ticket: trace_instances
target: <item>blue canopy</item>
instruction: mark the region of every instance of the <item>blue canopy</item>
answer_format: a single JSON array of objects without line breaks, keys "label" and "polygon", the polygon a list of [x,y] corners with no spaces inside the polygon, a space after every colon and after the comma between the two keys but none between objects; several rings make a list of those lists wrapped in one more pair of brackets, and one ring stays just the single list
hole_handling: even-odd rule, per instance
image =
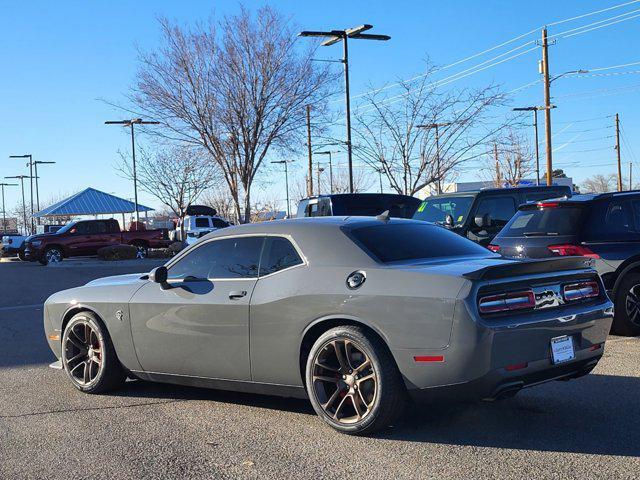
[{"label": "blue canopy", "polygon": [[[35,214],[34,217],[57,216],[72,216],[106,214],[130,213],[135,211],[135,203],[106,193],[92,188],[88,188],[68,198],[46,208]],[[152,208],[138,204],[138,212],[145,212],[153,210]]]}]

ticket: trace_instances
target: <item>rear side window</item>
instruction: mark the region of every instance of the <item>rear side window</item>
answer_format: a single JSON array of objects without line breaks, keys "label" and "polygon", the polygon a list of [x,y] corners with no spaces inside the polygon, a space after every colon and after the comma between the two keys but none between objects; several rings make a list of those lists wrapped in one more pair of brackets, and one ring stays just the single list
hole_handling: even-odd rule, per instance
[{"label": "rear side window", "polygon": [[212,220],[213,226],[216,228],[225,228],[229,226],[230,225],[226,222],[220,219],[215,218],[213,219]]},{"label": "rear side window", "polygon": [[260,268],[260,275],[263,276],[288,268],[298,265],[303,263],[297,251],[288,239],[281,237],[267,237],[264,248]]},{"label": "rear side window", "polygon": [[583,211],[581,207],[558,207],[556,208],[533,209],[529,208],[518,211],[513,218],[505,227],[500,234],[501,237],[544,236],[573,235],[578,233]]},{"label": "rear side window", "polygon": [[611,201],[601,201],[595,203],[586,227],[585,235],[587,240],[598,241],[612,241],[635,240],[638,236],[634,222],[634,214],[631,201],[627,200],[612,199]]},{"label": "rear side window", "polygon": [[392,224],[379,225],[357,228],[350,231],[350,235],[361,248],[381,262],[385,263],[455,256],[480,255],[488,256],[489,252],[485,248],[442,227],[421,223],[399,224]]},{"label": "rear side window", "polygon": [[504,226],[512,217],[516,210],[515,200],[511,197],[503,196],[505,197],[489,197],[481,200],[476,213],[477,216],[482,215],[489,214],[492,221],[495,226],[500,227]]},{"label": "rear side window", "polygon": [[386,210],[386,206],[383,202],[381,198],[374,195],[365,195],[361,196],[353,196],[337,197],[333,200],[334,210],[334,215],[367,216],[375,216],[380,214]]}]

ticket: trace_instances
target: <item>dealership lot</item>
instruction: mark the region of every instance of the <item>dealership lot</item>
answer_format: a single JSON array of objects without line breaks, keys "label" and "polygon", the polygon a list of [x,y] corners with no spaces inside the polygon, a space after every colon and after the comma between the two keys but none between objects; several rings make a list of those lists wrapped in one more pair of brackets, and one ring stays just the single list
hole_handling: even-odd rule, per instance
[{"label": "dealership lot", "polygon": [[604,358],[592,375],[568,383],[555,382],[524,391],[514,399],[493,403],[414,406],[401,424],[370,438],[347,437],[323,426],[307,402],[302,401],[135,382],[112,395],[86,396],[73,389],[61,372],[47,368],[53,357],[45,342],[41,323],[42,303],[50,293],[102,276],[148,270],[159,263],[150,261],[114,264],[65,262],[54,268],[15,262],[0,262],[0,324],[3,333],[0,337],[0,478],[116,477],[120,478],[211,477],[327,478],[351,476],[392,478],[509,477],[561,478],[586,477],[633,478],[640,472],[640,338],[610,337]]}]

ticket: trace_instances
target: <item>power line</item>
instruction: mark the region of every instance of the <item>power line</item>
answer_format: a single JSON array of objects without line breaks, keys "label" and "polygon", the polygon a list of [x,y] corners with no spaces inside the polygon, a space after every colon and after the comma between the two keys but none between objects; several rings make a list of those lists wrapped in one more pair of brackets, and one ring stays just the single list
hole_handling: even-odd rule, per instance
[{"label": "power line", "polygon": [[590,12],[588,13],[579,15],[571,18],[562,20],[547,24],[547,26],[552,26],[568,22],[589,16],[595,15],[601,13],[633,4],[639,2],[640,0],[633,0],[628,2],[616,5],[599,10]]},{"label": "power line", "polygon": [[[555,34],[549,37],[552,38],[568,38],[590,32],[598,29],[603,28],[636,18],[640,15],[640,9],[638,9],[633,11],[596,22]],[[635,12],[637,14],[629,17],[628,15]],[[609,22],[602,25],[597,25],[604,22]],[[619,19],[614,21],[609,21],[617,18]],[[620,17],[627,17],[625,18],[619,18]]]}]

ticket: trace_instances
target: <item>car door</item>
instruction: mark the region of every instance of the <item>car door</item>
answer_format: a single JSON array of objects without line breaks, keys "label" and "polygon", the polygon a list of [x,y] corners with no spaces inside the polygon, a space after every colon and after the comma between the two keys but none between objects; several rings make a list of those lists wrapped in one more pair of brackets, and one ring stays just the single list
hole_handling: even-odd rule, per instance
[{"label": "car door", "polygon": [[250,380],[249,347],[249,303],[257,280],[259,260],[264,238],[260,236],[239,236],[213,239],[199,245],[168,265],[168,282],[163,286],[150,281],[139,289],[130,300],[130,312],[132,335],[139,362],[145,371],[159,373],[236,380]]},{"label": "car door", "polygon": [[66,251],[69,256],[76,256],[87,255],[90,250],[91,237],[89,233],[89,226],[91,222],[78,222],[69,232],[68,236],[65,240],[65,245]]}]

